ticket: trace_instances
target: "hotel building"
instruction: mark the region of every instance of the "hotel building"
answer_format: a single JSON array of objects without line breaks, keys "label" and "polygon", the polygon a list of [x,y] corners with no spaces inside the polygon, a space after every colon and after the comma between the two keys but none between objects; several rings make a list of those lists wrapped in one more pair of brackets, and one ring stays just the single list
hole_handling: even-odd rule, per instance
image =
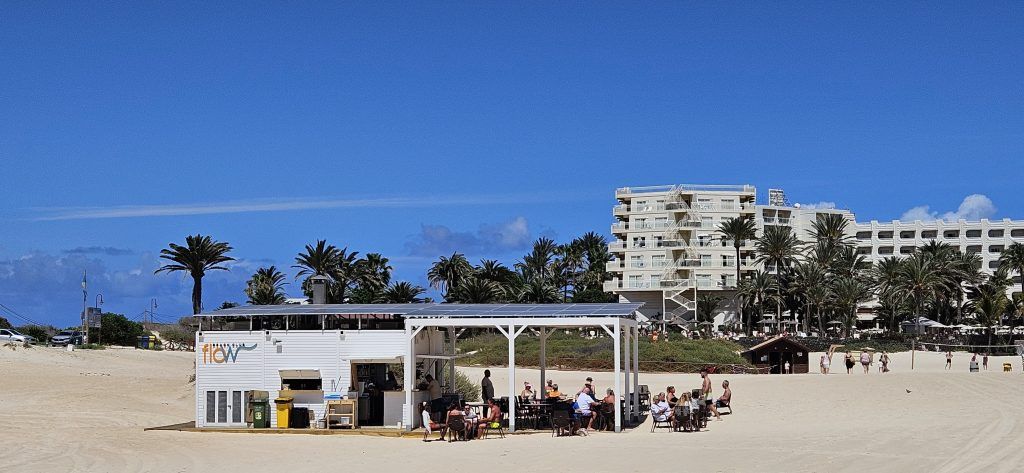
[{"label": "hotel building", "polygon": [[[736,287],[736,265],[745,276],[762,267],[755,263],[754,242],[744,242],[737,261],[734,245],[717,230],[722,221],[732,218],[753,219],[759,236],[766,226],[788,226],[801,241],[809,241],[811,225],[823,213],[837,213],[850,221],[848,231],[860,253],[873,263],[889,256],[908,255],[916,248],[932,240],[946,242],[958,249],[982,254],[984,271],[990,273],[996,269],[1000,252],[1014,242],[1024,242],[1024,221],[987,221],[878,222],[858,223],[851,211],[831,208],[812,208],[788,203],[782,190],[770,189],[766,203],[758,204],[755,186],[748,185],[669,185],[644,187],[627,187],[616,189],[611,232],[614,238],[608,245],[614,259],[606,266],[613,279],[604,283],[605,290],[617,294],[621,302],[644,302],[642,314],[654,320],[693,320],[695,312],[697,295],[711,291],[726,298],[715,323],[732,322],[736,316],[733,298]],[[1021,292],[1019,275],[1011,292]]]}]

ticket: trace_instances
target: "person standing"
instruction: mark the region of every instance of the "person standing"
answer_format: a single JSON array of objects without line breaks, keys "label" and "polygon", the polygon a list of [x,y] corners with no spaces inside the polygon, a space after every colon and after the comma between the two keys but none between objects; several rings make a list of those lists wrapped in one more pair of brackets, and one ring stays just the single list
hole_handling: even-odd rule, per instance
[{"label": "person standing", "polygon": [[984,352],[982,357],[983,361],[983,368],[984,370],[988,370],[988,364],[989,354],[986,352]]},{"label": "person standing", "polygon": [[[484,373],[484,377],[481,382],[482,394],[482,399],[485,403],[490,401],[494,396],[494,390],[493,385],[490,379],[491,374],[489,369],[485,369]],[[486,418],[488,414],[488,405],[483,406],[483,414]]]},{"label": "person standing", "polygon": [[709,370],[706,368],[701,368],[700,374],[703,379],[702,386],[702,391],[703,401],[707,406],[708,410],[715,415],[716,418],[720,419],[720,416],[714,408],[713,403],[714,400],[712,396],[712,384],[710,379]]},{"label": "person standing", "polygon": [[845,355],[845,364],[847,371],[848,374],[851,374],[853,368],[855,364],[853,360],[852,354],[848,351]]},{"label": "person standing", "polygon": [[946,354],[946,360],[945,369],[947,370],[951,370],[952,366],[952,360],[953,356],[951,351],[947,351]]},{"label": "person standing", "polygon": [[430,410],[432,417],[443,411],[444,407],[442,397],[442,391],[438,382],[434,379],[432,375],[428,374],[423,378],[427,381],[427,386],[428,396],[430,400]]},{"label": "person standing", "polygon": [[821,374],[828,374],[829,365],[830,363],[827,355],[823,353],[820,358],[819,367],[820,365]]},{"label": "person standing", "polygon": [[884,350],[880,356],[880,372],[885,373],[889,371],[888,365],[889,361],[889,356]]}]

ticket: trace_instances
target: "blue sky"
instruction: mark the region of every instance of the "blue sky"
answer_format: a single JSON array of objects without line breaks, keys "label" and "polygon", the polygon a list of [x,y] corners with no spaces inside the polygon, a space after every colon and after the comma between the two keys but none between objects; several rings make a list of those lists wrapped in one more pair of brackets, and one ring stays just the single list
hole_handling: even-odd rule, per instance
[{"label": "blue sky", "polygon": [[861,220],[898,218],[905,214],[941,217],[965,204],[967,215],[1024,218],[1020,187],[1024,171],[1024,6],[1007,2],[838,5],[831,3],[758,4],[550,2],[382,3],[301,8],[281,2],[132,4],[64,2],[7,2],[0,9],[0,275],[0,302],[33,320],[67,326],[79,320],[81,270],[88,267],[93,292],[103,292],[107,309],[137,316],[155,296],[163,318],[189,313],[190,282],[177,275],[153,275],[159,249],[197,231],[231,243],[238,261],[230,273],[211,274],[205,282],[205,306],[243,300],[243,281],[261,264],[288,268],[303,245],[320,238],[362,253],[376,251],[392,258],[397,278],[425,284],[424,269],[435,257],[461,247],[472,258],[492,257],[512,263],[539,234],[563,240],[593,229],[607,234],[615,186],[678,183],[744,183],[785,189],[792,202],[832,202],[855,211]]}]

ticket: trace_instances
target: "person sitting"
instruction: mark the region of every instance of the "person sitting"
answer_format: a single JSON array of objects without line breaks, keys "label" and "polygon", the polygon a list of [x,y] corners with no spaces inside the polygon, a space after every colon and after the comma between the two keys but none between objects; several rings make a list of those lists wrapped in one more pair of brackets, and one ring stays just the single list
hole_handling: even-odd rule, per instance
[{"label": "person sitting", "polygon": [[[452,403],[448,410],[446,414],[445,420],[446,426],[451,422],[453,416],[462,416],[463,420],[463,424],[468,426],[468,422],[466,420],[466,416],[465,412],[461,409],[458,403]],[[469,435],[468,428],[462,432],[463,438],[467,439],[469,438],[468,433]]]},{"label": "person sitting", "polygon": [[556,384],[552,384],[551,389],[548,393],[548,398],[556,399],[561,398],[562,394],[558,389],[558,385]]},{"label": "person sitting", "polygon": [[423,441],[428,441],[427,437],[435,430],[439,431],[440,435],[437,440],[443,440],[447,431],[447,424],[440,424],[433,421],[430,416],[430,402],[423,402],[421,405],[421,412],[422,426],[426,431]]},{"label": "person sitting", "polygon": [[476,437],[479,416],[474,408],[466,406],[463,406],[462,412],[464,417],[466,428],[466,440]]},{"label": "person sitting", "polygon": [[593,406],[596,402],[590,394],[590,387],[584,387],[581,393],[577,396],[576,405],[576,409],[581,418],[581,423],[584,427],[584,429],[593,429],[594,417],[592,410]]},{"label": "person sitting", "polygon": [[532,389],[532,385],[528,382],[524,382],[524,388],[520,395],[523,399],[531,400],[535,398],[535,394]]},{"label": "person sitting", "polygon": [[728,380],[724,380],[722,384],[723,389],[723,393],[716,401],[712,407],[713,411],[718,419],[721,420],[718,410],[720,408],[730,407],[730,412],[731,410],[730,404],[731,400],[731,390],[730,385]]},{"label": "person sitting", "polygon": [[651,410],[651,414],[654,420],[658,422],[670,422],[672,418],[672,411],[666,400],[666,396],[664,392],[657,394],[656,402],[652,403]]},{"label": "person sitting", "polygon": [[693,416],[691,394],[688,392],[684,392],[683,396],[678,404],[682,410],[682,418],[676,419],[677,424],[687,431],[692,430],[692,422]]},{"label": "person sitting", "polygon": [[502,419],[502,412],[496,401],[492,398],[487,400],[488,408],[488,415],[481,419],[477,420],[477,426],[489,426],[492,428],[498,428]]}]

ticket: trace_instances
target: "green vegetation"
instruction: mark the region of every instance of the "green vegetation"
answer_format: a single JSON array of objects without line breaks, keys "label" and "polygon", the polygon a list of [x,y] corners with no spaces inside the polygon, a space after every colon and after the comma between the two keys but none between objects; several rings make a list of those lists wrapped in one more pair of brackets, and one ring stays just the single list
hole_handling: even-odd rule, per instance
[{"label": "green vegetation", "polygon": [[[746,361],[736,353],[744,348],[731,342],[718,340],[700,340],[678,339],[653,343],[641,338],[638,349],[644,370],[693,371],[701,365],[725,365],[730,364],[747,365]],[[547,343],[547,366],[565,369],[611,369],[613,364],[613,341],[610,337],[586,338],[573,334],[558,332],[549,336]],[[485,333],[457,342],[459,353],[473,353],[459,360],[460,365],[506,366],[508,359],[508,345],[504,336],[492,333]],[[516,340],[516,365],[521,366],[539,366],[539,337],[524,333]]]},{"label": "green vegetation", "polygon": [[7,329],[12,328],[12,326],[9,321],[5,318],[1,316],[0,317],[0,329]]},{"label": "green vegetation", "polygon": [[55,327],[50,326],[30,325],[23,325],[14,329],[21,333],[33,337],[40,344],[46,344],[51,336],[57,331]]},{"label": "green vegetation", "polygon": [[463,397],[463,399],[469,402],[476,402],[480,401],[481,390],[479,386],[466,375],[460,371],[456,370],[455,381],[455,391]]},{"label": "green vegetation", "polygon": [[137,341],[137,336],[147,335],[147,333],[141,324],[127,319],[123,314],[105,313],[101,317],[101,342],[107,344],[125,346],[135,346]]}]

